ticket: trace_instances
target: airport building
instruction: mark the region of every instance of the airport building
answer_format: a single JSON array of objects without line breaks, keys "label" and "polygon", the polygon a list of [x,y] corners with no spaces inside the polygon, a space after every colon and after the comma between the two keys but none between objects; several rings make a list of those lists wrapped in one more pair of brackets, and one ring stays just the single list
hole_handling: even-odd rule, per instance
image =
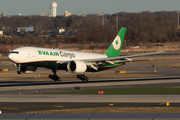
[{"label": "airport building", "polygon": [[65,12],[64,16],[67,17],[71,16],[71,13],[69,11],[65,11]]},{"label": "airport building", "polygon": [[0,37],[4,36],[3,35],[3,31],[0,31]]},{"label": "airport building", "polygon": [[52,36],[55,36],[63,33],[64,31],[65,33],[65,29],[61,28],[60,30],[59,28],[49,33],[51,37]]},{"label": "airport building", "polygon": [[34,31],[34,27],[32,26],[28,27],[17,27],[17,31],[15,32],[23,32],[21,31],[28,32],[33,32]]},{"label": "airport building", "polygon": [[1,13],[1,17],[5,17],[6,16],[5,13]]},{"label": "airport building", "polygon": [[18,13],[17,16],[21,16],[21,13]]}]

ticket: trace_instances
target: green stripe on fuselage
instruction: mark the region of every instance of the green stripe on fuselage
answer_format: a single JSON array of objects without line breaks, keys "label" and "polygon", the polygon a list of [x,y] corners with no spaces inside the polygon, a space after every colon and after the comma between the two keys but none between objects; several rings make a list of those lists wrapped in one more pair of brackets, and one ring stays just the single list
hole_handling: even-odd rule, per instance
[{"label": "green stripe on fuselage", "polygon": [[88,68],[87,71],[88,72],[97,72],[106,70],[110,69],[124,65],[126,63],[119,63],[111,64],[108,63],[104,64],[99,64],[98,66],[98,70],[96,70],[92,68]]},{"label": "green stripe on fuselage", "polygon": [[20,65],[31,66],[42,67],[50,69],[59,69],[60,65],[61,64],[55,63],[58,61],[38,61],[40,62],[36,62],[24,63]]}]

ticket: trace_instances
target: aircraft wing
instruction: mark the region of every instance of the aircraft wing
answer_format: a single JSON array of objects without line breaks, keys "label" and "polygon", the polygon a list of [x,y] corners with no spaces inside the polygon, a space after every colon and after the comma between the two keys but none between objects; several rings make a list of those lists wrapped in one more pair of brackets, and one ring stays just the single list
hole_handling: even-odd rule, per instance
[{"label": "aircraft wing", "polygon": [[[131,55],[123,56],[115,57],[105,58],[95,59],[91,59],[85,60],[87,59],[81,60],[79,61],[84,61],[87,65],[87,63],[91,63],[106,62],[112,64],[116,63],[125,62],[131,62],[140,61],[144,61],[153,60],[151,59],[147,59],[133,60],[129,58],[133,58],[138,57],[151,55],[163,53],[166,51],[161,51],[159,52],[145,53],[141,54]],[[57,63],[64,64],[68,64],[66,63],[70,62],[70,60],[66,61],[57,61]]]},{"label": "aircraft wing", "polygon": [[[120,62],[126,62],[139,61],[139,60],[133,60],[129,58],[131,58],[145,56],[157,54],[163,53],[166,51],[162,51],[158,52],[146,53],[134,55],[121,56],[117,57],[104,58],[100,59],[95,59],[83,60],[86,62],[108,62],[106,61],[110,62],[108,61],[117,62],[115,61]],[[142,61],[143,61],[145,60],[140,60]],[[150,60],[152,59],[147,59]]]}]

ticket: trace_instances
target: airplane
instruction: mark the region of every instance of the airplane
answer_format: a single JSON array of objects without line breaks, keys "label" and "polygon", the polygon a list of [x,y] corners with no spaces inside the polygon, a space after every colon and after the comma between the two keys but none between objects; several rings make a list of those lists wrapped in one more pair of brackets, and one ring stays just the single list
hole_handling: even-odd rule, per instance
[{"label": "airplane", "polygon": [[110,69],[124,65],[126,62],[143,61],[145,60],[132,60],[131,58],[144,56],[157,54],[165,52],[166,51],[161,51],[157,52],[147,53],[132,55],[120,56],[120,53],[125,35],[126,29],[125,27],[122,27],[105,54],[90,53],[84,52],[72,51],[57,49],[34,47],[26,46],[17,48],[13,50],[9,53],[8,58],[18,66],[18,69],[17,74],[35,72],[38,66],[39,67],[43,67],[48,69],[52,69],[53,75],[49,74],[49,78],[55,81],[60,81],[60,77],[55,73],[59,70],[64,70],[73,73],[77,74],[77,76],[76,77],[84,82],[85,80],[86,82],[90,79],[86,76],[85,77],[85,72],[97,72]]}]

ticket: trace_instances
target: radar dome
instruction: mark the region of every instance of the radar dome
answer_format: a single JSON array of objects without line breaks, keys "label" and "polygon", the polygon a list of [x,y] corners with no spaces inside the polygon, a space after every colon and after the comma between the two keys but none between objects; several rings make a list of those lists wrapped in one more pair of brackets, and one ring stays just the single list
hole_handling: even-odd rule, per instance
[{"label": "radar dome", "polygon": [[55,2],[53,2],[50,7],[55,8],[57,7],[57,3]]}]

